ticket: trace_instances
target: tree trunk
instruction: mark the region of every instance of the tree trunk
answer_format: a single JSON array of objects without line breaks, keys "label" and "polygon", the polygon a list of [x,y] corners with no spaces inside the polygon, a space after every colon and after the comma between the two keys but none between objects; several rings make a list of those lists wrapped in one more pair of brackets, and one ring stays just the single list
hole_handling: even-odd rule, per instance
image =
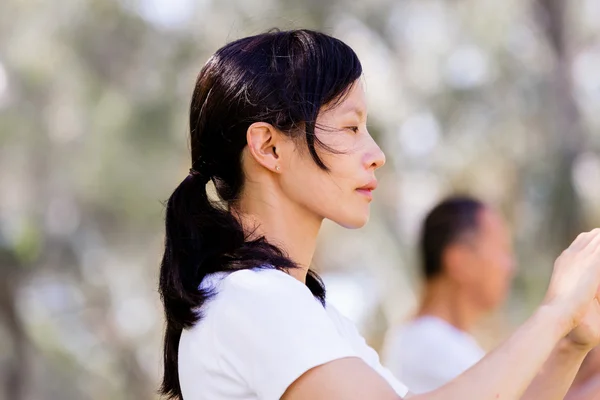
[{"label": "tree trunk", "polygon": [[548,135],[551,142],[551,152],[554,164],[550,170],[554,172],[551,181],[550,193],[544,231],[548,234],[547,238],[552,247],[564,248],[571,243],[578,233],[585,229],[583,219],[581,203],[573,185],[572,174],[573,166],[577,155],[583,151],[585,137],[577,104],[573,96],[573,87],[570,72],[572,61],[568,37],[568,28],[566,24],[567,2],[560,0],[538,0],[536,14],[546,34],[547,39],[555,54],[555,64],[552,79],[550,110],[548,114],[551,118]]}]

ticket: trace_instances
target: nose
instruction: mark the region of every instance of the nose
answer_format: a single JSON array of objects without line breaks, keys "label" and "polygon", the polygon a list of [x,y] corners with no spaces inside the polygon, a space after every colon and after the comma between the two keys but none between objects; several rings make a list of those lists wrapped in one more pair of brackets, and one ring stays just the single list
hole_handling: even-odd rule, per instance
[{"label": "nose", "polygon": [[369,169],[375,170],[383,166],[386,161],[386,157],[384,153],[379,146],[374,140],[373,138],[369,136],[371,142],[367,154],[365,158],[365,166]]}]

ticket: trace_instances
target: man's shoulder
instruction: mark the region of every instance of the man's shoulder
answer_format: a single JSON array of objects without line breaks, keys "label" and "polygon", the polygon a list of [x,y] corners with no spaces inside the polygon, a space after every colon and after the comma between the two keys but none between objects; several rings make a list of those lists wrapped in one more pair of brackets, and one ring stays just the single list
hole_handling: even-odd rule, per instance
[{"label": "man's shoulder", "polygon": [[480,350],[474,339],[467,333],[461,331],[445,322],[433,317],[420,317],[398,326],[391,331],[390,339],[395,341],[398,348],[405,349],[406,352],[425,352],[452,354],[462,355],[466,352],[470,353],[476,350]]}]

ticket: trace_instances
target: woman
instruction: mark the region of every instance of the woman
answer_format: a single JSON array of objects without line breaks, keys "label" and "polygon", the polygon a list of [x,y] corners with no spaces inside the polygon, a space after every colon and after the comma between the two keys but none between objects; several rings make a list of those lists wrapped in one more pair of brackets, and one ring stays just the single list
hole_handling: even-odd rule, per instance
[{"label": "woman", "polygon": [[[192,168],[167,203],[165,252],[160,272],[160,287],[167,323],[164,350],[165,373],[161,393],[176,399],[402,399],[408,390],[381,366],[375,352],[367,346],[354,327],[326,302],[324,286],[316,274],[309,270],[320,225],[325,217],[348,228],[359,228],[368,221],[370,200],[377,185],[374,172],[385,163],[385,157],[366,129],[367,113],[360,64],[355,53],[341,41],[316,32],[301,30],[263,34],[238,40],[217,51],[200,72],[192,99],[190,119]],[[600,325],[596,290],[600,283],[600,237],[597,231],[580,236],[558,260],[544,305],[506,343],[452,383],[430,394],[414,397],[425,399],[516,399],[527,390],[530,398],[562,398],[584,356],[599,340]],[[210,179],[215,185],[220,201],[209,199],[206,186]],[[533,379],[546,361],[544,373]]]}]

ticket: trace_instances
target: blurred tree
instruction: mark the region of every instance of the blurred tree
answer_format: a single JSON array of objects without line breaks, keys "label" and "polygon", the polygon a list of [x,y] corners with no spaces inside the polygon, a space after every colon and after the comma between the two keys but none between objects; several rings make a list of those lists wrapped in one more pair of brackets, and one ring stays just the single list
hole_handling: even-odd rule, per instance
[{"label": "blurred tree", "polygon": [[585,151],[586,137],[575,98],[571,75],[573,56],[568,24],[570,11],[565,2],[558,0],[539,0],[536,5],[538,19],[554,54],[554,65],[551,77],[552,94],[547,101],[549,108],[548,119],[545,125],[552,144],[551,162],[552,168],[548,172],[552,175],[545,229],[542,231],[549,233],[553,249],[566,248],[578,234],[591,226],[586,226],[580,199],[574,188],[573,175],[574,163],[578,155]]},{"label": "blurred tree", "polygon": [[16,291],[20,284],[20,277],[23,265],[10,249],[0,248],[0,272],[2,276],[0,280],[0,317],[7,336],[8,343],[0,346],[9,349],[8,353],[2,356],[6,364],[1,366],[2,372],[2,388],[5,399],[26,400],[25,388],[27,384],[28,368],[28,350],[29,344],[28,335],[19,315],[16,299]]}]

